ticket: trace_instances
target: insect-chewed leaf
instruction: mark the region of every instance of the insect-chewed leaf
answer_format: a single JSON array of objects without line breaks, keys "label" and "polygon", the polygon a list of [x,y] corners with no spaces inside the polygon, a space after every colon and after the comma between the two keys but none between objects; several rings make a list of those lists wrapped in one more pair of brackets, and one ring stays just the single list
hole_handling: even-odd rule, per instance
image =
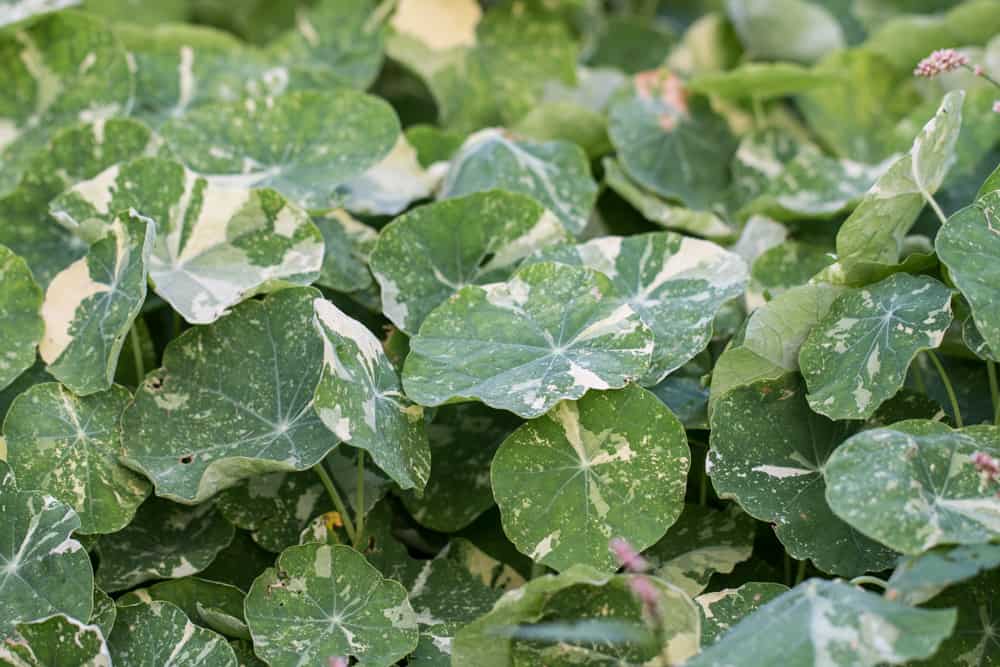
[{"label": "insect-chewed leaf", "polygon": [[538,142],[517,138],[500,129],[491,128],[480,131],[468,137],[451,164],[439,193],[441,199],[494,189],[502,189],[533,197],[555,215],[570,233],[579,234],[585,227],[597,194],[597,186],[592,177],[586,155],[577,145],[562,141]]},{"label": "insect-chewed leaf", "polygon": [[992,570],[1000,566],[1000,544],[983,543],[977,544],[935,548],[915,556],[908,556],[901,559],[888,582],[885,595],[887,599],[898,600],[906,604],[919,605],[936,596],[944,589],[954,584],[973,578],[981,572]]},{"label": "insect-chewed leaf", "polygon": [[422,405],[438,405],[456,398],[475,398],[495,408],[506,409],[526,418],[541,416],[562,399],[577,399],[589,389],[619,388],[647,373],[653,345],[652,333],[633,309],[626,304],[609,279],[596,271],[549,262],[522,267],[508,282],[466,287],[427,316],[418,335],[410,340],[411,349],[404,366],[403,379],[407,395]]},{"label": "insect-chewed leaf", "polygon": [[378,235],[376,230],[358,221],[343,209],[336,209],[323,215],[316,215],[311,219],[323,236],[324,248],[323,263],[317,284],[335,291],[349,293],[369,289],[373,284],[373,279],[368,267],[369,256]]},{"label": "insect-chewed leaf", "polygon": [[150,491],[150,485],[145,479],[119,463],[119,419],[132,398],[126,389],[114,384],[109,391],[80,397],[55,382],[34,385],[15,400],[4,423],[4,435],[7,445],[7,459],[22,488],[40,490],[71,506],[79,514],[82,533],[111,533],[126,526]]},{"label": "insect-chewed leaf", "polygon": [[[516,659],[524,664],[584,664],[605,660],[615,664],[643,664],[657,657],[667,664],[681,664],[699,650],[700,620],[696,606],[684,592],[657,578],[640,575],[607,575],[585,565],[577,565],[557,576],[551,575],[535,578],[520,588],[504,595],[489,613],[461,629],[453,641],[452,664],[456,667],[504,667]],[[631,588],[638,576],[644,578],[659,618],[649,619]],[[646,623],[651,620],[658,625],[660,632],[654,640]]]},{"label": "insect-chewed leaf", "polygon": [[39,346],[40,357],[48,364],[47,371],[79,395],[104,391],[110,387],[125,338],[145,299],[149,260],[156,234],[154,221],[130,211],[116,218],[107,229],[107,234],[93,244],[86,255],[56,275],[49,284],[41,308],[45,331]]},{"label": "insect-chewed leaf", "polygon": [[799,353],[799,363],[809,388],[808,400],[812,409],[833,419],[859,419],[871,417],[883,402],[895,395],[903,385],[909,365],[921,350],[938,347],[952,321],[951,290],[932,278],[911,276],[905,273],[894,275],[870,287],[847,291],[838,298],[805,339]]},{"label": "insect-chewed leaf", "polygon": [[13,189],[35,154],[44,147],[56,129],[70,123],[108,118],[125,110],[134,87],[126,53],[118,39],[100,19],[75,12],[62,12],[45,18],[23,29],[9,31],[0,36],[0,77],[7,89],[18,93],[6,99],[0,112],[0,126],[3,130],[0,146],[3,168],[0,172],[0,195]]},{"label": "insect-chewed leaf", "polygon": [[347,316],[328,300],[317,298],[314,302],[314,323],[323,343],[323,373],[315,392],[314,409],[324,425],[346,444],[368,451],[377,465],[404,489],[424,487],[430,474],[430,454],[424,423],[423,408],[410,402],[403,394],[398,372],[385,353],[379,340],[361,323]]},{"label": "insect-chewed leaf", "polygon": [[995,628],[1000,619],[997,614],[996,601],[1000,591],[1000,572],[994,569],[979,576],[961,585],[950,588],[934,598],[925,608],[944,611],[957,610],[957,619],[953,632],[945,639],[929,664],[940,665],[963,665],[987,666],[995,664],[1000,644]]},{"label": "insect-chewed leaf", "polygon": [[668,232],[656,232],[628,237],[601,237],[576,246],[558,246],[540,251],[532,261],[553,261],[582,266],[599,271],[609,277],[627,304],[636,312],[653,333],[654,343],[650,370],[640,379],[643,385],[655,385],[705,348],[711,338],[714,318],[723,304],[742,294],[748,282],[748,267],[739,256],[713,243]]},{"label": "insect-chewed leaf", "polygon": [[974,544],[987,542],[1000,537],[1000,498],[983,484],[971,456],[978,451],[1000,458],[1000,430],[992,426],[974,426],[954,431],[943,423],[923,420],[909,420],[884,428],[862,432],[852,437],[826,463],[827,499],[834,512],[861,532],[903,553],[916,554],[940,544]]},{"label": "insect-chewed leaf", "polygon": [[768,582],[751,582],[734,589],[726,589],[700,595],[694,599],[700,608],[702,633],[702,646],[707,647],[719,640],[731,628],[744,618],[775,598],[789,590],[787,586],[781,584]]},{"label": "insect-chewed leaf", "polygon": [[[117,605],[148,604],[154,601],[166,601],[179,607],[191,621],[200,626],[226,635],[249,640],[250,636],[244,620],[244,592],[232,585],[195,577],[184,578],[164,581],[147,588],[135,589],[119,597]],[[229,623],[217,623],[224,618]]]},{"label": "insect-chewed leaf", "polygon": [[149,262],[149,274],[156,292],[190,323],[203,324],[215,321],[230,308],[251,295],[294,284],[307,285],[317,278],[323,262],[323,241],[320,232],[311,224],[308,214],[271,189],[227,188],[212,183],[174,161],[160,158],[142,158],[111,167],[90,180],[79,183],[49,204],[53,216],[82,235],[100,225],[118,211],[134,208],[157,222],[157,236]]},{"label": "insect-chewed leaf", "polygon": [[732,655],[739,654],[745,667],[770,667],[774,665],[826,665],[868,667],[883,664],[904,664],[912,660],[930,657],[955,626],[955,610],[923,610],[892,602],[843,582],[810,579],[766,604],[740,622],[714,644],[686,664],[692,667],[719,667],[732,664]]},{"label": "insect-chewed leaf", "polygon": [[577,401],[565,401],[556,405],[549,413],[520,427],[501,445],[491,467],[493,492],[501,511],[505,532],[523,554],[561,571],[579,562],[609,572],[620,567],[609,547],[609,540],[620,536],[641,550],[657,542],[681,513],[690,456],[682,424],[652,393],[633,385],[618,391],[592,393]]},{"label": "insect-chewed leaf", "polygon": [[303,470],[319,462],[337,443],[313,410],[313,393],[322,373],[323,342],[313,327],[313,301],[319,293],[310,287],[280,290],[261,301],[247,301],[210,326],[192,328],[166,346],[162,368],[149,374],[123,418],[123,462],[152,479],[158,495],[186,503],[198,503],[243,479],[267,472]]},{"label": "insect-chewed leaf", "polygon": [[808,558],[823,571],[849,576],[890,567],[895,559],[894,553],[864,536],[834,514],[826,502],[823,470],[831,453],[858,425],[847,422],[833,422],[811,411],[805,397],[805,385],[794,375],[788,374],[776,380],[763,380],[734,389],[717,400],[711,418],[711,447],[706,465],[714,486],[721,497],[734,498],[752,517],[774,523],[776,534],[791,555],[800,560]]},{"label": "insect-chewed leaf", "polygon": [[330,90],[309,90],[290,93],[259,103],[252,100],[205,105],[165,124],[162,133],[168,145],[185,165],[208,178],[214,185],[243,189],[251,187],[271,187],[301,207],[324,209],[333,203],[336,185],[366,171],[389,153],[399,134],[399,121],[391,107],[379,99],[344,88]]},{"label": "insect-chewed leaf", "polygon": [[255,652],[274,667],[307,664],[320,664],[331,656],[356,656],[363,664],[375,667],[387,667],[405,656],[416,647],[418,636],[416,616],[407,599],[406,591],[399,583],[386,579],[357,552],[346,546],[311,543],[286,549],[278,559],[276,568],[268,569],[254,582],[246,601],[246,616],[254,642]]},{"label": "insect-chewed leaf", "polygon": [[100,556],[96,579],[98,586],[105,591],[115,592],[127,589],[149,580],[186,577],[195,574],[208,566],[220,551],[233,540],[234,529],[211,503],[193,507],[181,505],[159,498],[151,498],[140,507],[132,523],[121,531],[101,537],[97,549]]},{"label": "insect-chewed leaf", "polygon": [[111,667],[111,659],[104,635],[98,626],[86,624],[65,614],[56,614],[50,616],[18,624],[16,629],[20,637],[10,638],[0,644],[0,663],[14,667],[52,667],[64,665],[78,667]]},{"label": "insect-chewed leaf", "polygon": [[224,637],[210,630],[198,627],[187,618],[182,610],[170,602],[150,601],[151,602],[119,606],[118,619],[107,643],[115,665],[174,665],[181,666],[210,665],[214,667],[238,667],[235,655]]},{"label": "insect-chewed leaf", "polygon": [[693,209],[708,210],[718,200],[729,185],[729,162],[736,147],[725,120],[713,112],[705,98],[690,97],[686,86],[676,74],[662,69],[639,73],[633,79],[633,85],[612,104],[609,113],[609,135],[618,152],[618,157],[626,172],[641,185],[661,196],[679,200]]},{"label": "insect-chewed leaf", "polygon": [[4,352],[0,361],[0,389],[5,388],[35,362],[35,349],[44,332],[44,325],[40,312],[44,293],[35,282],[27,263],[5,246],[0,245],[0,340],[4,340]]},{"label": "insect-chewed leaf", "polygon": [[974,204],[955,213],[938,232],[935,243],[935,248],[942,262],[948,267],[951,278],[969,302],[976,327],[990,350],[1000,352],[1000,310],[997,306],[1000,301],[1000,188],[982,195]]},{"label": "insect-chewed leaf", "polygon": [[479,285],[507,280],[520,260],[544,245],[567,240],[567,234],[558,219],[530,197],[500,190],[493,190],[442,201],[418,208],[396,219],[381,231],[371,255],[371,270],[380,285],[384,314],[401,330],[415,335],[428,314],[466,285]]},{"label": "insect-chewed leaf", "polygon": [[0,640],[14,636],[16,623],[61,613],[76,618],[89,618],[92,610],[93,574],[89,557],[79,542],[72,538],[72,532],[80,527],[80,520],[72,509],[49,496],[44,496],[35,491],[18,491],[5,464],[0,463],[0,541],[4,550],[0,558],[4,575],[0,580]]}]

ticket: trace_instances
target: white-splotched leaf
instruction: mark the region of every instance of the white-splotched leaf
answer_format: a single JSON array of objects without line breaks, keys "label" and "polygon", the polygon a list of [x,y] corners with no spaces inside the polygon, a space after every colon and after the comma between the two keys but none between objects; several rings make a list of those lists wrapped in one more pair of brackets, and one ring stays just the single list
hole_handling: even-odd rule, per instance
[{"label": "white-splotched leaf", "polygon": [[698,604],[701,615],[702,646],[707,647],[719,640],[731,628],[744,618],[775,598],[789,590],[785,585],[769,582],[751,582],[734,589],[725,589],[700,595],[693,600]]},{"label": "white-splotched leaf", "polygon": [[134,209],[156,221],[157,236],[149,261],[149,276],[156,292],[190,323],[203,324],[215,321],[231,307],[254,294],[296,284],[307,285],[317,278],[323,262],[323,239],[305,211],[292,204],[275,190],[218,186],[173,161],[160,158],[141,158],[109,168],[90,180],[80,182],[49,204],[52,216],[81,236],[101,227],[120,210]]},{"label": "white-splotched leaf", "polygon": [[486,190],[503,189],[533,197],[557,217],[571,234],[580,234],[586,225],[597,195],[597,186],[592,177],[586,155],[577,145],[562,141],[538,142],[518,138],[501,129],[492,128],[480,131],[468,137],[452,161],[439,193],[439,198],[448,198]]},{"label": "white-splotched leaf", "polygon": [[467,623],[488,612],[501,595],[500,591],[489,586],[475,573],[469,570],[461,560],[450,556],[450,544],[432,560],[410,560],[399,579],[407,591],[408,600],[413,608],[422,633],[433,631],[443,625],[458,622]]},{"label": "white-splotched leaf", "polygon": [[150,580],[178,578],[193,575],[207,567],[221,550],[233,540],[234,529],[211,503],[193,507],[181,505],[159,498],[151,498],[140,507],[132,523],[121,531],[101,537],[97,547],[100,558],[96,576],[97,585],[103,590],[113,592],[124,590]]},{"label": "white-splotched leaf", "polygon": [[186,577],[159,582],[147,588],[134,589],[118,598],[118,605],[122,607],[138,603],[149,603],[153,601],[164,601],[175,605],[181,609],[187,617],[197,625],[236,638],[249,640],[250,636],[245,622],[243,609],[245,593],[235,586],[198,577]]},{"label": "white-splotched leaf", "polygon": [[41,339],[44,331],[44,325],[40,312],[44,293],[35,282],[27,263],[5,246],[0,245],[0,340],[4,340],[4,348],[0,358],[0,389],[5,388],[36,361],[36,346]]},{"label": "white-splotched leaf", "polygon": [[994,190],[983,195],[973,204],[954,214],[938,232],[935,242],[935,248],[940,259],[948,268],[950,276],[969,302],[976,328],[990,350],[1000,355],[1000,328],[1000,310],[997,306],[1000,301],[1000,190]]},{"label": "white-splotched leaf", "polygon": [[145,299],[149,260],[156,234],[155,222],[132,211],[116,217],[103,237],[92,245],[87,254],[56,275],[48,285],[41,309],[45,332],[39,346],[40,357],[47,363],[48,372],[78,394],[84,395],[106,390],[111,386],[124,341]]},{"label": "white-splotched leaf", "polygon": [[739,664],[748,667],[771,667],[775,665],[818,665],[868,667],[885,664],[905,664],[912,660],[930,657],[955,626],[955,610],[923,610],[892,602],[843,582],[811,579],[773,600],[742,620],[718,641],[686,664],[692,667],[721,667],[732,664],[733,655],[741,656]]},{"label": "white-splotched leaf", "polygon": [[198,665],[210,665],[214,667],[238,667],[235,654],[224,637],[210,630],[198,627],[188,619],[180,608],[168,602],[152,601],[147,603],[131,604],[119,607],[117,622],[107,642],[115,665],[133,665],[140,666],[167,665],[179,667],[194,667]]},{"label": "white-splotched leaf", "polygon": [[823,471],[831,454],[856,428],[856,423],[833,422],[811,411],[805,397],[805,386],[797,376],[789,374],[775,380],[763,380],[733,389],[716,400],[711,418],[711,447],[706,465],[714,487],[721,497],[735,499],[746,512],[757,519],[774,524],[776,534],[792,557],[802,560],[809,558],[820,570],[844,576],[852,576],[889,567],[895,561],[895,553],[869,539],[833,514],[824,496],[825,484]]},{"label": "white-splotched leaf", "polygon": [[6,0],[3,4],[3,13],[0,17],[0,26],[9,26],[46,13],[55,12],[79,4],[80,0]]},{"label": "white-splotched leaf", "polygon": [[70,536],[80,525],[80,520],[71,508],[50,497],[34,491],[18,491],[5,464],[0,463],[0,569],[3,573],[0,582],[0,640],[14,635],[16,623],[61,613],[76,618],[89,618],[92,610],[93,573],[88,555],[80,543]]},{"label": "white-splotched leaf", "polygon": [[870,417],[882,403],[897,393],[904,383],[909,365],[920,351],[938,347],[952,321],[951,291],[937,280],[900,273],[869,287],[849,290],[838,298],[805,339],[799,353],[799,364],[809,388],[808,400],[812,409],[833,419],[861,419]]},{"label": "white-splotched leaf", "polygon": [[274,667],[322,663],[332,656],[356,656],[365,666],[388,667],[405,656],[416,647],[418,638],[417,618],[408,600],[406,591],[399,583],[386,579],[357,552],[346,546],[311,543],[286,549],[278,559],[276,568],[267,569],[254,583],[246,600],[246,617],[253,637],[255,652]]},{"label": "white-splotched leaf", "polygon": [[133,89],[133,82],[125,51],[116,37],[102,20],[71,11],[48,16],[24,29],[7,31],[0,37],[0,78],[9,92],[0,103],[0,159],[4,163],[0,175],[0,194],[6,194],[14,188],[35,154],[42,149],[60,126],[77,122],[104,119],[125,112]]},{"label": "white-splotched leaf", "polygon": [[525,418],[539,417],[562,399],[578,399],[589,389],[617,389],[647,373],[653,345],[652,333],[604,275],[589,269],[548,262],[524,266],[507,282],[465,287],[427,316],[418,335],[411,339],[403,375],[407,395],[421,405],[437,405],[460,398],[475,398],[495,408],[510,410]]},{"label": "white-splotched leaf", "polygon": [[111,659],[102,629],[95,625],[89,625],[64,614],[57,614],[17,624],[18,636],[9,638],[0,644],[0,663],[14,667],[111,667]]},{"label": "white-splotched leaf", "polygon": [[115,602],[106,592],[95,586],[93,592],[93,608],[89,620],[90,624],[98,626],[101,630],[105,638],[109,636],[115,623],[117,616],[117,610]]},{"label": "white-splotched leaf", "polygon": [[688,207],[699,210],[710,210],[729,186],[729,162],[736,147],[725,120],[714,112],[704,97],[690,97],[683,81],[674,73],[661,69],[636,74],[629,88],[611,106],[609,113],[609,134],[623,168],[640,185],[663,197],[678,200]]},{"label": "white-splotched leaf", "polygon": [[947,611],[957,610],[957,618],[953,633],[944,640],[932,659],[926,664],[937,665],[967,665],[971,667],[989,667],[996,664],[1000,649],[1000,639],[995,629],[1000,620],[997,616],[996,601],[1000,591],[1000,572],[993,569],[964,584],[950,588],[936,597],[927,605],[928,609]]},{"label": "white-splotched leaf", "polygon": [[358,321],[350,318],[329,301],[318,297],[314,302],[314,324],[323,342],[323,374],[315,391],[314,408],[321,421],[341,442],[367,451],[378,466],[404,489],[424,487],[430,474],[430,454],[424,423],[423,408],[404,397],[399,375],[374,334]]},{"label": "white-splotched leaf", "polygon": [[126,389],[114,384],[109,391],[80,397],[56,382],[34,385],[14,401],[4,423],[4,435],[7,445],[7,459],[22,489],[35,489],[52,496],[72,507],[79,515],[82,533],[110,533],[124,528],[132,519],[136,510],[150,492],[150,485],[144,478],[119,463],[119,420],[132,397]]},{"label": "white-splotched leaf", "polygon": [[261,300],[247,301],[210,326],[192,328],[166,346],[162,368],[149,374],[123,418],[122,462],[152,479],[158,495],[186,503],[198,503],[248,477],[269,472],[303,470],[319,462],[337,443],[337,438],[328,431],[313,410],[313,395],[322,371],[323,342],[313,326],[313,301],[319,294],[309,287],[281,290]]},{"label": "white-splotched leaf", "polygon": [[846,41],[840,24],[823,5],[802,0],[779,0],[767,2],[752,0],[727,0],[726,10],[736,32],[747,51],[750,60],[788,60],[806,63],[812,63],[827,53],[846,47]]},{"label": "white-splotched leaf", "polygon": [[466,285],[479,285],[506,280],[522,259],[542,246],[567,239],[567,234],[557,218],[530,197],[499,190],[494,190],[441,201],[418,208],[396,219],[381,231],[371,254],[371,269],[380,286],[384,313],[401,330],[415,335],[428,314]]},{"label": "white-splotched leaf", "polygon": [[373,278],[368,268],[369,256],[378,234],[376,230],[358,221],[343,209],[336,209],[321,215],[312,216],[313,222],[323,236],[324,249],[322,269],[316,283],[335,291],[349,293],[357,292],[369,289],[373,284]]},{"label": "white-splotched leaf", "polygon": [[730,573],[737,564],[751,558],[757,523],[734,504],[722,511],[698,505],[687,504],[681,514],[660,541],[647,550],[646,555],[652,562],[655,575],[676,586],[692,597],[696,596],[706,588],[712,575],[716,573]]},{"label": "white-splotched leaf", "polygon": [[983,484],[971,456],[978,451],[1000,457],[1000,431],[994,426],[973,426],[955,431],[940,422],[912,420],[857,434],[845,443],[828,461],[825,470],[827,481],[827,499],[834,512],[861,532],[903,553],[916,554],[940,544],[978,544],[1000,537],[1000,500],[992,489]]},{"label": "white-splotched leaf", "polygon": [[243,101],[205,105],[165,124],[161,131],[168,145],[184,164],[218,186],[242,189],[250,187],[272,187],[293,202],[306,208],[327,208],[336,200],[336,185],[357,176],[376,164],[390,152],[399,134],[399,122],[392,108],[382,100],[344,88],[330,90],[304,90],[257,102],[251,98]]},{"label": "white-splotched leaf", "polygon": [[360,175],[338,185],[337,192],[343,200],[343,207],[353,213],[367,215],[396,215],[403,211],[413,202],[431,197],[440,183],[447,168],[447,163],[436,163],[425,169],[419,161],[417,152],[404,135],[400,135],[393,149],[379,162]]},{"label": "white-splotched leaf", "polygon": [[983,543],[977,544],[935,548],[917,555],[902,558],[888,581],[885,595],[887,599],[898,600],[906,604],[919,605],[933,598],[946,588],[974,577],[980,573],[996,569],[1000,564],[1000,544]]},{"label": "white-splotched leaf", "polygon": [[834,255],[825,246],[793,240],[788,240],[767,250],[756,258],[751,268],[751,280],[746,299],[749,308],[756,308],[773,299],[791,288],[806,284],[818,273],[835,261]]},{"label": "white-splotched leaf", "polygon": [[690,455],[682,424],[652,393],[634,385],[618,391],[594,392],[577,401],[561,401],[549,413],[520,427],[503,442],[491,466],[492,491],[500,508],[505,533],[523,554],[560,571],[581,563],[606,571],[614,571],[619,565],[608,546],[613,537],[625,538],[639,550],[657,542],[681,513]]},{"label": "white-splotched leaf", "polygon": [[688,361],[706,347],[711,338],[714,318],[723,304],[742,294],[748,282],[748,268],[740,257],[711,242],[682,236],[671,232],[655,232],[627,237],[601,237],[576,246],[558,246],[541,250],[531,261],[553,261],[582,266],[599,271],[609,277],[625,301],[654,333],[654,343],[650,370],[640,379],[643,385],[654,385]]}]

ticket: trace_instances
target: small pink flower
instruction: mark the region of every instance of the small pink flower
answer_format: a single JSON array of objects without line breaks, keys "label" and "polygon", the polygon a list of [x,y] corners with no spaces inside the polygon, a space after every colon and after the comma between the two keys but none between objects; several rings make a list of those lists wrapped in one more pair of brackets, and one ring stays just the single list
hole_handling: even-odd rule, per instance
[{"label": "small pink flower", "polygon": [[348,658],[341,656],[335,656],[329,658],[329,667],[348,667]]},{"label": "small pink flower", "polygon": [[973,464],[979,472],[984,483],[994,481],[1000,473],[1000,461],[985,452],[977,451],[972,454],[970,458]]},{"label": "small pink flower", "polygon": [[979,77],[983,76],[984,72],[982,66],[977,64],[973,67],[973,71],[974,75]]},{"label": "small pink flower", "polygon": [[968,58],[953,49],[944,49],[935,51],[929,56],[920,61],[913,73],[917,76],[922,77],[931,78],[939,74],[952,71],[969,64]]},{"label": "small pink flower", "polygon": [[655,616],[658,614],[659,606],[659,592],[649,578],[640,575],[630,578],[629,582],[629,586],[632,592],[641,603],[648,614]]},{"label": "small pink flower", "polygon": [[637,573],[646,572],[649,568],[649,563],[629,542],[622,538],[615,538],[610,541],[609,547],[623,567],[628,571]]},{"label": "small pink flower", "polygon": [[1000,113],[1000,100],[996,100],[993,104],[992,110],[996,113]]}]

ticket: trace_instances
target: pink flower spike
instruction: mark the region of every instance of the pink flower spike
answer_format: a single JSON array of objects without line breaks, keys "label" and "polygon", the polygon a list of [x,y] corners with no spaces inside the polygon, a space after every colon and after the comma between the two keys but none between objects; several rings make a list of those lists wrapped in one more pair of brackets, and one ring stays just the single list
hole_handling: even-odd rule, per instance
[{"label": "pink flower spike", "polygon": [[638,573],[647,571],[649,568],[649,563],[629,542],[622,538],[614,538],[609,542],[610,549],[627,571]]},{"label": "pink flower spike", "polygon": [[977,451],[972,454],[970,458],[973,464],[979,472],[984,481],[993,481],[1000,473],[1000,461],[985,452]]},{"label": "pink flower spike", "polygon": [[629,587],[638,600],[641,601],[646,611],[651,615],[656,616],[659,608],[659,593],[651,581],[646,576],[634,576],[629,581]]},{"label": "pink flower spike", "polygon": [[953,49],[944,49],[935,51],[929,56],[920,61],[914,71],[914,75],[921,77],[931,78],[937,75],[955,70],[963,66],[967,66],[969,62],[968,58]]}]

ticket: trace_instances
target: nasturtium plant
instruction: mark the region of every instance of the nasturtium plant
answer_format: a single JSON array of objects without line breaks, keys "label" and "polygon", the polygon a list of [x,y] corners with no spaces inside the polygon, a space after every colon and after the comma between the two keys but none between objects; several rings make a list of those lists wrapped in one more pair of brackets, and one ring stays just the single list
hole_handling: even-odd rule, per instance
[{"label": "nasturtium plant", "polygon": [[687,0],[297,0],[293,2],[202,0],[0,0],[0,654],[4,666],[158,666],[482,667],[601,665],[850,667],[887,664],[994,665],[1000,658],[1000,620],[993,615],[1000,574],[1000,12],[999,0]]}]

